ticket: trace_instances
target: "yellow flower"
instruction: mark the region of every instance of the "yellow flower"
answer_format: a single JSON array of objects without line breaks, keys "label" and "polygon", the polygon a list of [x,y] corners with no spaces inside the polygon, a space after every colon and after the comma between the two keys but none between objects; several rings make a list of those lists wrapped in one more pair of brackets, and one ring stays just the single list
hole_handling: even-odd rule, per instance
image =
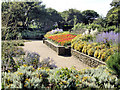
[{"label": "yellow flower", "polygon": [[9,82],[10,80],[11,79],[6,80]]},{"label": "yellow flower", "polygon": [[100,59],[101,55],[99,54],[100,55],[96,58]]},{"label": "yellow flower", "polygon": [[91,48],[93,46],[89,44],[87,47],[87,48]]},{"label": "yellow flower", "polygon": [[47,70],[46,68],[46,71],[50,71],[49,67]]},{"label": "yellow flower", "polygon": [[23,73],[18,72],[18,75],[23,75]]},{"label": "yellow flower", "polygon": [[62,76],[63,75],[58,76],[61,78]]},{"label": "yellow flower", "polygon": [[94,47],[98,50],[100,49],[100,46],[98,46]]},{"label": "yellow flower", "polygon": [[71,69],[76,70],[75,66],[72,66]]},{"label": "yellow flower", "polygon": [[66,84],[68,83],[65,81],[61,81]]},{"label": "yellow flower", "polygon": [[78,78],[78,75],[74,76],[77,78]]},{"label": "yellow flower", "polygon": [[36,74],[37,78],[39,78],[39,74],[37,72]]},{"label": "yellow flower", "polygon": [[90,67],[86,67],[86,69],[90,69]]},{"label": "yellow flower", "polygon": [[84,81],[88,79],[87,75],[86,77],[83,77],[82,81]]},{"label": "yellow flower", "polygon": [[98,44],[96,43],[91,43],[95,46]]},{"label": "yellow flower", "polygon": [[22,66],[27,67],[27,65],[25,64]]},{"label": "yellow flower", "polygon": [[94,54],[94,57],[98,57],[98,50],[96,50]]},{"label": "yellow flower", "polygon": [[25,84],[24,87],[27,87],[28,85],[29,84]]},{"label": "yellow flower", "polygon": [[41,67],[41,69],[44,69],[44,67]]},{"label": "yellow flower", "polygon": [[29,66],[32,68],[33,68],[33,66]]},{"label": "yellow flower", "polygon": [[32,70],[35,70],[33,67]]},{"label": "yellow flower", "polygon": [[103,53],[101,57],[102,60],[105,59],[106,53]]},{"label": "yellow flower", "polygon": [[10,72],[10,70],[7,71]]},{"label": "yellow flower", "polygon": [[62,82],[58,83],[62,85],[63,83]]},{"label": "yellow flower", "polygon": [[88,50],[88,55],[92,55],[93,54],[93,50],[91,49]]},{"label": "yellow flower", "polygon": [[27,81],[29,82],[30,81],[27,77],[26,80]]},{"label": "yellow flower", "polygon": [[39,71],[41,68],[38,68]]},{"label": "yellow flower", "polygon": [[112,56],[108,56],[107,61],[106,59],[106,63],[110,58]]},{"label": "yellow flower", "polygon": [[74,44],[72,42],[71,47],[74,47]]},{"label": "yellow flower", "polygon": [[93,67],[90,69],[96,69],[98,67]]},{"label": "yellow flower", "polygon": [[101,45],[102,50],[104,47],[105,49],[105,44]]},{"label": "yellow flower", "polygon": [[42,77],[42,74],[40,74],[40,77]]}]

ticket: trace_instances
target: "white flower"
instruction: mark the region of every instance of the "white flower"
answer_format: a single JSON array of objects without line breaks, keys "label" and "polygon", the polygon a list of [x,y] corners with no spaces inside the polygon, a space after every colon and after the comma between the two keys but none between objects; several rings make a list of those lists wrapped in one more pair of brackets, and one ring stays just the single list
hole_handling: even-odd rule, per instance
[{"label": "white flower", "polygon": [[90,32],[91,35],[93,35],[93,29],[91,29]]},{"label": "white flower", "polygon": [[86,35],[89,34],[89,30],[87,29],[85,32]]},{"label": "white flower", "polygon": [[84,35],[85,35],[85,33],[81,34]]},{"label": "white flower", "polygon": [[93,35],[97,34],[98,32],[97,27],[93,32],[93,30],[92,28],[90,34]]}]

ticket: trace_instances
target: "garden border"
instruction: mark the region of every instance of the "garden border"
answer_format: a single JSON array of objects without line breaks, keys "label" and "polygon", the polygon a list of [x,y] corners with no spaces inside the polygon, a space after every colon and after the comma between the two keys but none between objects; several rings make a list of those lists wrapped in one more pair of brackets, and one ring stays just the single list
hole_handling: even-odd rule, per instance
[{"label": "garden border", "polygon": [[70,56],[71,54],[71,46],[66,47],[57,45],[48,40],[44,38],[43,41],[43,43],[47,45],[49,47],[56,52],[57,52],[58,55],[66,56]]},{"label": "garden border", "polygon": [[78,51],[77,51],[73,49],[71,49],[71,54],[75,57],[77,58],[82,62],[86,64],[91,67],[97,67],[99,65],[106,65],[106,63],[95,58],[87,55]]},{"label": "garden border", "polygon": [[72,46],[66,47],[57,45],[50,41],[44,38],[43,41],[43,43],[47,45],[47,46],[53,50],[59,55],[66,56],[70,56],[71,55],[75,57],[85,64],[86,64],[91,67],[96,67],[100,65],[106,65],[106,63],[102,61],[100,61],[100,60],[85,54],[75,50],[70,47]]}]

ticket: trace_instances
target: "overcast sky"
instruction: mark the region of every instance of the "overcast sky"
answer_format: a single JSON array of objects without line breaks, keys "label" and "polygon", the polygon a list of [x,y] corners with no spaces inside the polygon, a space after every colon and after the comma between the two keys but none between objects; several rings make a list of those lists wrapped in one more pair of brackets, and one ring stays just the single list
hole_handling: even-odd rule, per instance
[{"label": "overcast sky", "polygon": [[44,3],[48,9],[50,7],[58,11],[59,12],[63,12],[61,11],[67,10],[71,8],[73,8],[81,11],[88,10],[92,10],[96,11],[99,15],[106,16],[107,12],[111,9],[110,2],[111,4],[112,0],[41,0],[43,1],[43,5]]}]

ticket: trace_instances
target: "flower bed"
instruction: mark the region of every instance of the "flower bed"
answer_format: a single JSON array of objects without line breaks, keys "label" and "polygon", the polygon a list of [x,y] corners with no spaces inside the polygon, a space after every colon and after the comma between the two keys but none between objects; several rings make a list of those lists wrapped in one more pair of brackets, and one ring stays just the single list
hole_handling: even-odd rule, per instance
[{"label": "flower bed", "polygon": [[[117,36],[119,35],[112,32],[108,33],[106,33],[98,34],[94,40],[94,37],[93,37],[89,35],[83,35],[85,36],[81,35],[81,34],[74,38],[71,43],[72,43],[71,46],[72,48],[78,51],[88,55],[96,58],[102,61],[107,61],[114,52],[118,51],[118,46],[119,42],[117,42],[119,39],[115,37],[119,37]],[[104,37],[104,38],[102,37],[103,35]],[[118,43],[113,43],[116,42]]]},{"label": "flower bed", "polygon": [[53,42],[57,43],[62,46],[66,46],[71,44],[71,40],[76,37],[76,35],[68,34],[63,34],[59,35],[56,35],[48,37],[48,39],[52,40]]}]

